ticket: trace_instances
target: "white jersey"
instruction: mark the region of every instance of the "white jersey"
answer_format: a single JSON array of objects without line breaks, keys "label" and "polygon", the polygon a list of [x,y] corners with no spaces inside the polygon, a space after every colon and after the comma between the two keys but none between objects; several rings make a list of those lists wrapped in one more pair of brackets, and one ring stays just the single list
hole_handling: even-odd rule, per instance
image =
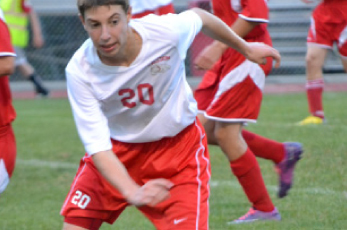
[{"label": "white jersey", "polygon": [[66,68],[66,73],[68,94],[78,132],[88,154],[112,149],[110,138],[123,142],[132,143],[139,143],[156,141],[166,137],[173,137],[195,121],[197,113],[197,105],[186,79],[184,62],[188,48],[202,27],[202,22],[199,16],[193,11],[187,11],[180,14],[171,14],[163,16],[150,15],[143,18],[130,21],[130,26],[139,33],[143,41],[142,49],[137,57],[129,67],[119,66],[108,66],[102,63],[90,38],[85,42],[73,56]]},{"label": "white jersey", "polygon": [[130,0],[130,4],[132,8],[132,14],[137,14],[150,10],[155,10],[160,7],[163,6],[165,6],[171,3],[173,1],[171,0]]}]

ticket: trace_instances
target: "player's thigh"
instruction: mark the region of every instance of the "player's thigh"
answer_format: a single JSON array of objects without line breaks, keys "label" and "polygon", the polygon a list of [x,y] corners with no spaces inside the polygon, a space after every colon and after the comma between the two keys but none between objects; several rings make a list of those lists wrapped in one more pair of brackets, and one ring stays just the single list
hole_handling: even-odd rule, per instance
[{"label": "player's thigh", "polygon": [[[338,43],[338,48],[340,55],[342,64],[344,68],[345,72],[347,72],[347,42],[345,39],[344,43]],[[343,36],[347,36],[347,25],[344,31],[345,35]],[[340,40],[343,41],[343,39]]]},{"label": "player's thigh", "polygon": [[325,47],[323,47],[317,44],[308,44],[307,48],[306,59],[307,64],[313,65],[316,66],[323,66],[327,53],[329,49]]},{"label": "player's thigh", "polygon": [[[174,187],[170,191],[170,198],[153,209],[146,207],[139,208],[144,214],[155,226],[159,230],[179,230],[184,229],[195,230],[207,230],[208,228],[209,205],[208,201],[209,197],[209,187],[208,183],[210,176],[207,172],[207,170],[202,169],[201,174],[189,182],[187,179],[188,175],[180,175],[184,178],[180,180],[186,182],[182,183],[176,183]],[[188,166],[187,171],[192,170]]]},{"label": "player's thigh", "polygon": [[314,80],[319,79],[323,77],[322,72],[323,67],[324,63],[328,50],[328,49],[324,47],[320,47],[319,45],[313,44],[309,44],[307,48],[306,61],[306,70],[307,80]]},{"label": "player's thigh", "polygon": [[63,230],[89,230],[85,228],[84,228],[74,225],[68,223],[64,223],[63,226]]},{"label": "player's thigh", "polygon": [[347,57],[341,57],[341,60],[343,67],[346,73],[347,71]]}]

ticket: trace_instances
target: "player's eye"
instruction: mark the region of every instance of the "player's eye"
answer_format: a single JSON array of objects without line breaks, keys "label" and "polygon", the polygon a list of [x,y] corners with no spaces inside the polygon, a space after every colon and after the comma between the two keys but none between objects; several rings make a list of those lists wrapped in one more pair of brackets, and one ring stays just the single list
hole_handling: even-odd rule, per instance
[{"label": "player's eye", "polygon": [[118,20],[112,20],[112,24],[115,25],[117,25],[118,24]]},{"label": "player's eye", "polygon": [[101,24],[97,23],[91,23],[90,26],[92,28],[96,28]]}]

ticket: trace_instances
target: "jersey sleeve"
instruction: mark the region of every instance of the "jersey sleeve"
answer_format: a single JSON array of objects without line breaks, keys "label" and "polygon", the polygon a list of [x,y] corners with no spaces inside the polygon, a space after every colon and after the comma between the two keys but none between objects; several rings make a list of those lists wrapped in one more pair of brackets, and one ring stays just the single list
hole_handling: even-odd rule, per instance
[{"label": "jersey sleeve", "polygon": [[180,55],[183,60],[184,58],[185,60],[187,51],[194,40],[195,36],[199,33],[202,27],[202,21],[200,17],[194,12],[190,10],[188,10],[178,14],[169,14],[161,17],[167,17],[169,26],[171,26],[172,30],[176,34],[178,38],[177,42],[177,47]]},{"label": "jersey sleeve", "polygon": [[269,21],[269,12],[267,4],[267,0],[241,0],[242,7],[242,11],[239,15],[239,17],[243,18],[244,20],[256,22],[268,23]]},{"label": "jersey sleeve", "polygon": [[186,56],[187,51],[194,40],[196,35],[201,31],[202,25],[202,21],[199,15],[194,12],[189,10],[178,15],[179,20],[177,20],[181,23],[177,24],[176,23],[177,27],[176,28],[179,33],[179,43],[178,47],[181,57],[184,59]]},{"label": "jersey sleeve", "polygon": [[66,69],[67,88],[68,96],[73,113],[74,118],[78,133],[81,139],[87,153],[91,155],[101,151],[110,150],[112,147],[110,137],[110,132],[107,124],[107,120],[101,110],[99,103],[96,98],[95,98],[90,85],[82,77],[87,75],[81,72],[77,66],[70,62]]},{"label": "jersey sleeve", "polygon": [[22,11],[26,13],[30,13],[32,10],[32,5],[30,0],[21,0],[21,3]]},{"label": "jersey sleeve", "polygon": [[0,56],[16,56],[14,52],[14,50],[11,44],[10,38],[10,34],[7,26],[4,21],[0,18],[0,35],[1,33],[0,40]]}]

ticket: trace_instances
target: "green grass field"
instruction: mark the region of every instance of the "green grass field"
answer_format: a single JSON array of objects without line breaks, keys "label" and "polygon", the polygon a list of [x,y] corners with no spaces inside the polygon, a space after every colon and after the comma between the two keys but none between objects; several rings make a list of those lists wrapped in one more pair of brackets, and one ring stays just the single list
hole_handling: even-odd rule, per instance
[{"label": "green grass field", "polygon": [[[210,229],[218,230],[229,229],[279,229],[284,230],[303,229],[307,230],[330,229],[347,229],[347,143],[346,139],[347,129],[347,111],[346,107],[347,95],[346,91],[338,93],[326,93],[323,97],[328,124],[320,126],[298,127],[293,124],[307,115],[306,95],[302,94],[284,95],[266,95],[258,123],[247,127],[250,130],[267,137],[282,141],[299,141],[304,144],[305,152],[297,167],[294,187],[290,192],[289,196],[283,199],[276,198],[277,184],[277,176],[274,171],[272,163],[264,160],[259,160],[266,184],[275,204],[280,211],[283,219],[281,222],[261,222],[243,225],[229,226],[225,223],[242,215],[249,209],[249,204],[236,179],[231,173],[225,157],[219,149],[211,146],[210,150],[212,170],[210,209]],[[18,116],[14,124],[17,141],[18,154],[16,167],[12,180],[7,189],[0,198],[0,230],[52,230],[61,229],[63,220],[59,213],[61,207],[77,169],[79,160],[85,152],[76,131],[68,101],[64,99],[51,99],[47,100],[14,100]],[[100,229],[155,229],[136,209],[131,207],[124,212],[116,223],[112,227],[106,224]]]}]

